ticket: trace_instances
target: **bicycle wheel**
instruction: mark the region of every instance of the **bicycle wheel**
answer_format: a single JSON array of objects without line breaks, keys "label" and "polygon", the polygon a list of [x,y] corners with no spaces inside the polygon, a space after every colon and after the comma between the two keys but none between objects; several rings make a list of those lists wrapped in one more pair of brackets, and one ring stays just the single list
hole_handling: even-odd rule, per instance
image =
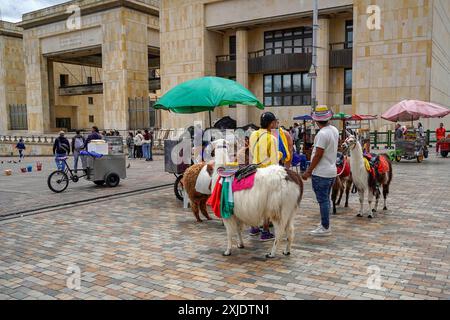
[{"label": "bicycle wheel", "polygon": [[64,171],[59,170],[52,172],[49,176],[47,182],[48,186],[53,192],[58,193],[63,192],[67,187],[69,183],[69,179],[67,175]]},{"label": "bicycle wheel", "polygon": [[182,177],[183,179],[183,175],[181,175],[177,177],[175,182],[174,185],[174,192],[176,196],[176,198],[180,200],[181,201],[183,201],[183,192],[184,188],[182,183],[181,182]]}]

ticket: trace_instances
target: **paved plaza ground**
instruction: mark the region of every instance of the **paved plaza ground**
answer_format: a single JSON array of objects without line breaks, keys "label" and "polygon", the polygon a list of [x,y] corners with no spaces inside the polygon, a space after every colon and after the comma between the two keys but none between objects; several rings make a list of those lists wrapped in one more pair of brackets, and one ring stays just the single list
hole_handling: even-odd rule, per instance
[{"label": "paved plaza ground", "polygon": [[[306,182],[304,197],[295,221],[297,234],[290,257],[282,256],[280,247],[277,258],[268,260],[264,256],[272,244],[245,235],[245,249],[234,248],[232,257],[221,256],[225,246],[225,230],[218,219],[197,224],[189,209],[183,209],[170,188],[97,202],[0,222],[0,299],[450,299],[450,159],[437,158],[433,155],[421,164],[405,161],[394,164],[394,178],[388,203],[389,211],[380,213],[373,219],[355,217],[358,207],[357,195],[352,195],[349,209],[339,208],[338,215],[332,217],[332,237],[313,238],[307,233],[319,223],[318,206],[313,197],[310,181]],[[47,173],[28,176],[25,184],[4,176],[0,180],[2,212],[18,209],[67,198],[88,196],[95,187],[88,185],[71,186],[61,195],[50,194],[45,181]],[[162,165],[160,161],[151,164],[149,171],[130,172],[130,181],[123,181],[122,189],[173,179],[162,173]],[[81,273],[80,290],[73,289],[73,271]],[[101,188],[99,192],[113,192],[109,189]]]}]

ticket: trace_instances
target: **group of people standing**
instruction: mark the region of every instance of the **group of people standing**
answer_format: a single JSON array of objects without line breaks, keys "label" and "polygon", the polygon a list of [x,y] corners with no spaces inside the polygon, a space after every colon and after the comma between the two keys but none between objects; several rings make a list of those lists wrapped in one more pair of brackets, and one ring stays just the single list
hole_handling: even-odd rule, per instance
[{"label": "group of people standing", "polygon": [[145,129],[143,134],[141,130],[137,131],[136,135],[130,131],[127,136],[126,143],[128,151],[128,158],[130,159],[135,158],[140,159],[144,158],[146,162],[147,161],[153,161],[152,152],[154,141],[154,134],[152,130]]},{"label": "group of people standing", "polygon": [[65,132],[60,130],[59,135],[55,140],[53,146],[53,153],[55,157],[55,161],[57,166],[59,170],[65,170],[65,164],[60,158],[68,156],[72,152],[74,160],[74,170],[76,175],[78,168],[78,164],[81,157],[82,166],[83,168],[86,167],[86,162],[85,158],[80,156],[80,152],[87,149],[88,144],[93,140],[100,140],[104,138],[100,133],[98,127],[93,126],[90,133],[86,139],[81,133],[81,130],[77,130],[75,135],[70,142],[65,136]]},{"label": "group of people standing", "polygon": [[[330,222],[329,220],[331,205],[331,192],[333,184],[337,174],[336,167],[336,161],[339,137],[339,131],[329,123],[333,115],[332,111],[326,106],[318,106],[315,110],[312,116],[319,128],[314,140],[314,146],[311,158],[311,164],[302,177],[305,180],[312,178],[312,187],[320,207],[321,223],[309,233],[314,236],[327,236],[331,234]],[[278,120],[274,114],[270,112],[266,112],[261,115],[260,124],[261,128],[251,134],[248,144],[250,162],[256,164],[260,167],[283,163],[283,156],[279,149],[280,146],[279,141],[273,133],[280,134]],[[269,225],[269,221],[265,221],[262,230],[257,226],[250,228],[250,235],[254,236],[259,235],[261,241],[273,240],[274,236],[270,232]],[[297,137],[294,132],[292,139],[296,144],[299,139],[300,129],[297,124]],[[289,151],[292,152],[292,146]]]}]

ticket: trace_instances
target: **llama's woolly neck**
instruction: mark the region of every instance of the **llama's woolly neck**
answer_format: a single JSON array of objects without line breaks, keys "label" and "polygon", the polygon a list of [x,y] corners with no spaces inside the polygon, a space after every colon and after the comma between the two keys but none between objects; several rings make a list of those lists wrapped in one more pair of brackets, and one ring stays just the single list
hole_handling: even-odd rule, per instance
[{"label": "llama's woolly neck", "polygon": [[356,142],[355,147],[350,150],[350,164],[352,175],[355,184],[359,188],[365,188],[367,181],[367,172],[365,168],[363,157],[362,148],[359,142]]}]

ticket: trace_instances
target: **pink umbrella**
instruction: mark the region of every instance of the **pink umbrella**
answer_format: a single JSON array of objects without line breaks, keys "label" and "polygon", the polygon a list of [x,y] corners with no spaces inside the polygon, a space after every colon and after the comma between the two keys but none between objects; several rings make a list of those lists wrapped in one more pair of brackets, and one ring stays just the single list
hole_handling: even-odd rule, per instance
[{"label": "pink umbrella", "polygon": [[417,120],[421,118],[436,118],[443,117],[450,114],[450,109],[440,105],[433,103],[425,102],[417,100],[404,100],[391,107],[391,108],[381,115],[382,118],[391,121],[395,122],[400,121],[412,121]]}]

